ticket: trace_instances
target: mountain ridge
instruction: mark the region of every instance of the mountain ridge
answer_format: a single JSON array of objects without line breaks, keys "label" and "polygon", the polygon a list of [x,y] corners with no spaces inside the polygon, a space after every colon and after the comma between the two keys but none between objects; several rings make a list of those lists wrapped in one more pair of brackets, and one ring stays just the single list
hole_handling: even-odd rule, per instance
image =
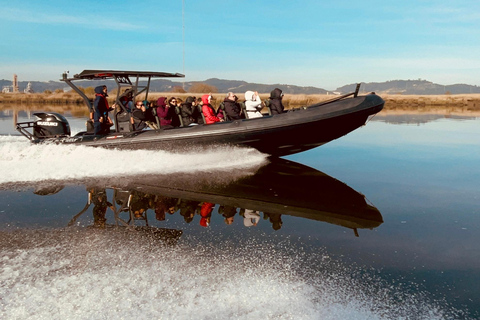
[{"label": "mountain ridge", "polygon": [[[158,79],[152,80],[150,88],[151,92],[170,92],[175,87],[181,87],[188,91],[191,86],[198,83],[204,83],[217,88],[218,92],[225,93],[230,92],[240,93],[248,90],[257,91],[260,93],[268,93],[277,88],[282,89],[285,94],[342,94],[352,92],[355,90],[356,83],[349,84],[339,87],[335,90],[328,90],[312,86],[300,86],[288,84],[271,84],[251,83],[240,80],[230,80],[215,78],[210,78],[203,81],[194,81],[182,82],[163,79]],[[480,93],[480,87],[475,85],[461,84],[444,85],[431,82],[426,80],[419,79],[417,80],[393,80],[382,82],[361,82],[360,92],[375,92],[379,94],[427,95],[450,94],[459,94]],[[19,89],[22,93],[29,82],[35,92],[43,92],[46,90],[54,91],[58,89],[65,89],[69,87],[61,81],[50,81],[19,81]],[[116,86],[113,80],[87,80],[83,81],[75,81],[76,85],[86,88],[106,84],[113,89]],[[3,79],[0,82],[1,87],[10,87],[11,92],[12,81]]]}]

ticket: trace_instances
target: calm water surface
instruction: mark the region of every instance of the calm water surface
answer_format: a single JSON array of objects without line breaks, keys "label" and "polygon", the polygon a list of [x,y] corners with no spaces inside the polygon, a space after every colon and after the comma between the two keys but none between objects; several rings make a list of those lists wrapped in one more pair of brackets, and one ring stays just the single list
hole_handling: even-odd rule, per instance
[{"label": "calm water surface", "polygon": [[[105,150],[66,146],[31,146],[24,137],[13,136],[12,115],[4,111],[0,118],[0,289],[0,319],[23,318],[220,318],[263,319],[475,319],[480,317],[480,167],[480,120],[473,118],[446,118],[442,116],[378,116],[357,131],[317,149],[277,160],[269,159],[255,151],[235,148],[216,148],[203,154]],[[82,130],[84,120],[69,117],[73,132]],[[29,115],[20,113],[19,122]]]}]

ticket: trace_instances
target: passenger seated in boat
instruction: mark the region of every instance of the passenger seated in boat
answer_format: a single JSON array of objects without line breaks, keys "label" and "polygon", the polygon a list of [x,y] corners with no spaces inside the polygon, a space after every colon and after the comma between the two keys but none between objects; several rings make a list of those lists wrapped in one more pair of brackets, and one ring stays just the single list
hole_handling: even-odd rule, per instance
[{"label": "passenger seated in boat", "polygon": [[262,117],[261,109],[263,108],[261,100],[257,92],[250,91],[246,91],[245,94],[245,102],[246,110],[249,119],[251,118],[255,118]]},{"label": "passenger seated in boat", "polygon": [[210,103],[212,98],[211,94],[207,94],[202,96],[202,103],[203,101],[202,110],[203,114],[205,118],[206,124],[212,124],[214,123],[224,121],[218,117],[214,108]]},{"label": "passenger seated in boat", "polygon": [[132,112],[133,106],[133,102],[132,91],[129,90],[131,89],[127,89],[124,91],[124,95],[121,99],[121,102],[127,111],[128,112]]},{"label": "passenger seated in boat", "polygon": [[192,107],[193,111],[192,116],[194,120],[195,123],[200,124],[205,124],[202,108],[203,103],[201,98],[196,99],[194,96],[195,103],[192,103]]},{"label": "passenger seated in boat", "polygon": [[179,116],[177,112],[178,105],[177,104],[177,100],[175,97],[171,97],[168,101],[169,111],[168,109],[170,120],[171,118],[171,125],[174,127],[179,127],[181,123],[180,122]]},{"label": "passenger seated in boat", "polygon": [[270,107],[271,113],[272,115],[276,114],[280,114],[284,112],[284,107],[282,101],[284,95],[281,89],[277,88],[275,88],[270,94]]},{"label": "passenger seated in boat", "polygon": [[146,111],[145,111],[147,115],[147,119],[146,123],[150,128],[155,130],[159,129],[159,125],[157,123],[155,116],[156,112],[155,103],[153,102],[148,102],[148,100],[144,100],[143,103],[143,104],[145,107]]},{"label": "passenger seated in boat", "polygon": [[159,117],[160,121],[160,127],[163,129],[170,129],[174,127],[171,124],[172,121],[170,115],[169,111],[170,107],[166,105],[167,98],[165,97],[159,97],[157,101],[157,116]]},{"label": "passenger seated in boat", "polygon": [[228,118],[228,120],[237,120],[242,119],[241,112],[241,108],[238,102],[238,97],[231,92],[229,92],[223,102],[224,102],[224,108],[226,115]]},{"label": "passenger seated in boat", "polygon": [[193,102],[195,101],[193,97],[190,96],[186,98],[186,101],[181,104],[181,115],[183,122],[183,126],[188,126],[192,124],[195,124],[194,122],[193,113]]},{"label": "passenger seated in boat", "polygon": [[145,129],[147,126],[153,129],[158,129],[153,121],[153,115],[148,111],[147,110],[143,102],[141,101],[137,101],[135,107],[137,107],[133,110],[132,115],[133,120],[134,124],[134,129],[135,131],[139,131]]}]

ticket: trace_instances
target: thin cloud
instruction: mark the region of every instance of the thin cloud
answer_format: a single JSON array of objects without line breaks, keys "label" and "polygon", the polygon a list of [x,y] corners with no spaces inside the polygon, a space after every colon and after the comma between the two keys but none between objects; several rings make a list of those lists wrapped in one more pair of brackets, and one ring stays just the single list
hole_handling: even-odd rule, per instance
[{"label": "thin cloud", "polygon": [[[57,25],[68,25],[70,26],[75,25],[92,28],[115,30],[135,30],[146,29],[146,27],[123,22],[116,20],[109,20],[104,16],[95,16],[93,15],[80,17],[71,15],[57,14],[47,14],[12,8],[3,8],[0,12],[0,19],[5,20],[27,23]],[[93,20],[96,23],[92,23]]]}]

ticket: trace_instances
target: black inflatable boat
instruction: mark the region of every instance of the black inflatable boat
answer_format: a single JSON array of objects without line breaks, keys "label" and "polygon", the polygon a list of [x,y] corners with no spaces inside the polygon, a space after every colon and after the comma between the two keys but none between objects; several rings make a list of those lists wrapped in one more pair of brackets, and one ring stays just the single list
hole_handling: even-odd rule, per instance
[{"label": "black inflatable boat", "polygon": [[[128,125],[129,117],[120,117],[124,112],[114,115],[115,127],[110,134],[100,135],[84,132],[71,136],[69,124],[65,117],[57,113],[36,113],[38,120],[31,122],[17,123],[17,130],[34,143],[51,143],[74,144],[97,147],[125,149],[176,150],[187,148],[221,145],[225,144],[240,146],[253,147],[263,153],[278,156],[293,154],[317,147],[345,135],[366,123],[369,117],[381,111],[384,105],[384,100],[374,93],[362,96],[358,96],[359,84],[356,91],[327,101],[296,109],[278,115],[266,115],[262,118],[235,120],[206,125],[189,126],[166,130],[161,129],[157,130],[131,131]],[[141,94],[147,99],[151,78],[183,77],[183,74],[159,72],[86,70],[70,79],[64,74],[62,79],[82,97],[88,107],[92,110],[92,103],[88,98],[72,81],[85,80],[114,79],[118,87],[116,104],[122,107],[121,99],[127,90],[132,93],[134,98]]]}]

